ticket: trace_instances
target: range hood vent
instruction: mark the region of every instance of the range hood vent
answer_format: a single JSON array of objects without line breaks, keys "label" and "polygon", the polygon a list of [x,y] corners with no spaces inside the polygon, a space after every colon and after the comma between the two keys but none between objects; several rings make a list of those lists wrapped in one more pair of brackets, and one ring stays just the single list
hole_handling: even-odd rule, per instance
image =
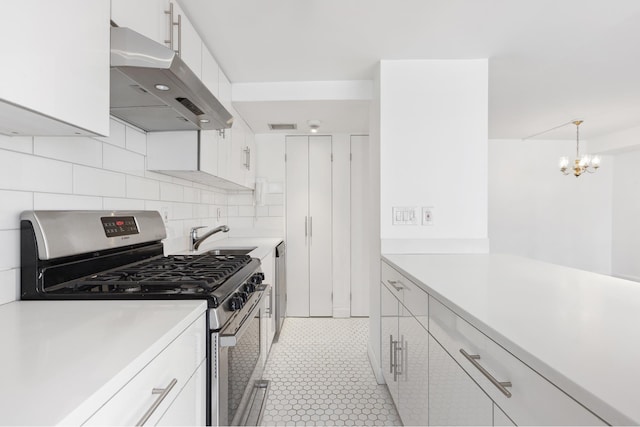
[{"label": "range hood vent", "polygon": [[146,131],[212,130],[230,128],[234,118],[174,51],[128,28],[111,26],[111,114]]}]

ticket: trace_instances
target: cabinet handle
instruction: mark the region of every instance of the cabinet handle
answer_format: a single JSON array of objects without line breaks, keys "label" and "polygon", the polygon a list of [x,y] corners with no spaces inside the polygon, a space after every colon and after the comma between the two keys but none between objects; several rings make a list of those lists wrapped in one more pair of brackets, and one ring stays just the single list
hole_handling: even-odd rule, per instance
[{"label": "cabinet handle", "polygon": [[174,25],[173,16],[173,3],[169,3],[169,11],[165,10],[164,13],[169,16],[169,39],[164,41],[166,45],[167,43],[172,51],[174,48],[173,26]]},{"label": "cabinet handle", "polygon": [[250,170],[251,166],[251,151],[250,147],[248,147],[247,162],[247,169]]},{"label": "cabinet handle", "polygon": [[501,382],[496,379],[483,367],[480,364],[477,360],[480,360],[480,355],[469,355],[464,349],[460,349],[460,353],[482,373],[491,383],[495,386],[508,398],[512,396],[511,392],[506,389],[506,387],[512,387],[512,382]]},{"label": "cabinet handle", "polygon": [[162,402],[167,396],[172,389],[177,383],[177,379],[173,378],[167,387],[163,389],[155,388],[152,389],[152,394],[158,394],[159,396],[136,424],[136,426],[140,426],[144,425]]},{"label": "cabinet handle", "polygon": [[177,28],[178,26],[178,47],[177,52],[178,56],[181,56],[181,42],[182,38],[181,33],[181,15],[178,15]]},{"label": "cabinet handle", "polygon": [[394,365],[393,361],[394,357],[394,342],[392,334],[390,334],[390,373],[393,373],[393,369]]},{"label": "cabinet handle", "polygon": [[393,280],[387,279],[387,281],[392,287],[398,291],[400,291],[404,289],[404,287],[403,286],[399,286],[395,285],[398,284],[402,285],[402,282],[400,281]]},{"label": "cabinet handle", "polygon": [[308,235],[308,218],[309,217],[305,216],[305,239]]},{"label": "cabinet handle", "polygon": [[395,360],[396,358],[395,369],[395,380],[400,377],[403,373],[404,368],[404,364],[402,359],[403,357],[404,338],[405,337],[401,336],[400,340],[396,342],[396,353]]}]

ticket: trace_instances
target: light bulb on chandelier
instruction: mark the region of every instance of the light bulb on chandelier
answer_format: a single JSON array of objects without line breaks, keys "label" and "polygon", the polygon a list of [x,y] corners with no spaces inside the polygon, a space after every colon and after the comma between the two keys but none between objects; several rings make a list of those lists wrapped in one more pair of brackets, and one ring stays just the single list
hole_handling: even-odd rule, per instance
[{"label": "light bulb on chandelier", "polygon": [[572,123],[576,125],[576,157],[573,161],[573,165],[571,165],[569,157],[564,156],[560,158],[559,166],[560,170],[564,175],[568,175],[572,173],[576,177],[580,176],[583,172],[595,173],[600,166],[601,159],[598,155],[593,156],[586,154],[580,157],[579,146],[579,125],[584,122],[581,120],[577,120],[572,122]]}]

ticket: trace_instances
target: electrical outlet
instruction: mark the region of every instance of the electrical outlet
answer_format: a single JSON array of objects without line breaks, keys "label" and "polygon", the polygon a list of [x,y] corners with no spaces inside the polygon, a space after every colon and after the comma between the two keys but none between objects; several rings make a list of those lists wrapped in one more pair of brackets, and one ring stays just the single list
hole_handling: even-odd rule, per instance
[{"label": "electrical outlet", "polygon": [[434,224],[434,208],[432,207],[422,207],[422,225],[427,226],[433,226]]},{"label": "electrical outlet", "polygon": [[392,207],[392,225],[418,225],[418,217],[417,213],[418,209],[417,207]]},{"label": "electrical outlet", "polygon": [[162,217],[164,223],[167,224],[169,220],[169,208],[167,207],[161,207],[160,209],[160,213]]}]

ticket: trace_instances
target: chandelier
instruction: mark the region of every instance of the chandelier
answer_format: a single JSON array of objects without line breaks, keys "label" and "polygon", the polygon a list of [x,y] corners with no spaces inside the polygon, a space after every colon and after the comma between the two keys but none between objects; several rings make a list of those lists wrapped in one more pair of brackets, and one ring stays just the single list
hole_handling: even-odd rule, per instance
[{"label": "chandelier", "polygon": [[576,177],[578,177],[585,172],[594,173],[599,169],[601,159],[598,155],[593,156],[586,154],[581,157],[579,150],[579,125],[584,122],[581,120],[577,120],[572,122],[572,123],[576,125],[576,156],[571,167],[569,157],[564,156],[560,158],[559,166],[560,170],[564,175],[568,175],[572,173]]}]

